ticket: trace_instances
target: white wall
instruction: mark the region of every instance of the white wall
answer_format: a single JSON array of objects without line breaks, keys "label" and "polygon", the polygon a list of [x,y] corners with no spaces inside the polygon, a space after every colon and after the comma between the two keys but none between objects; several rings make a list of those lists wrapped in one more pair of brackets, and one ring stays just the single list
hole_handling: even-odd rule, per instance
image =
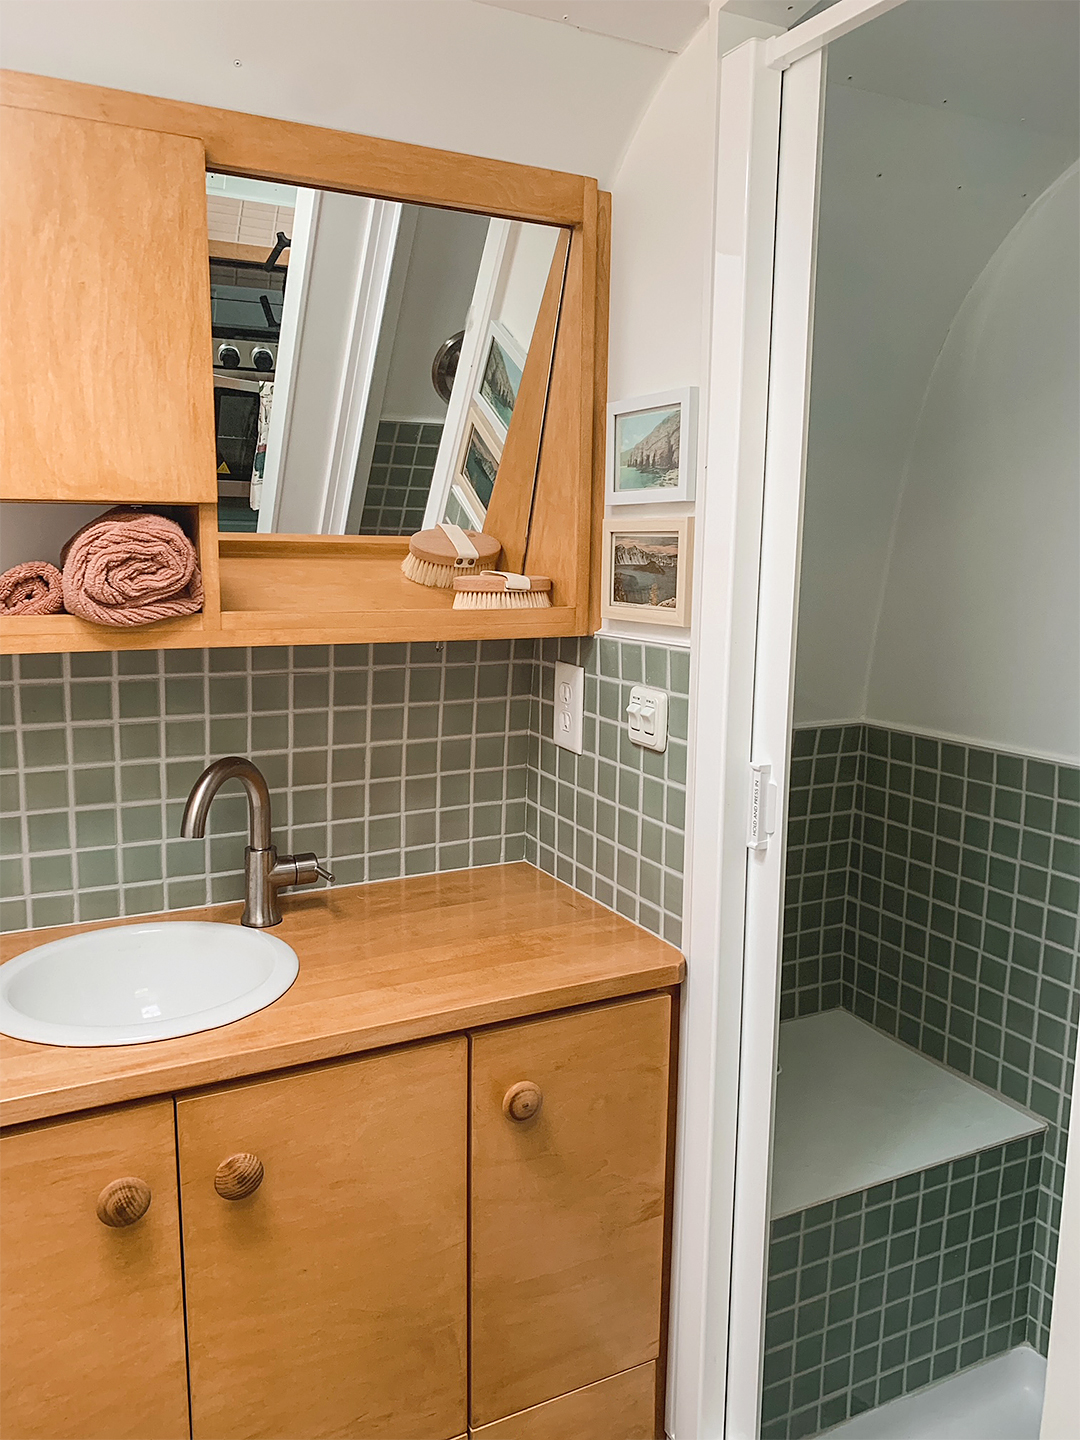
[{"label": "white wall", "polygon": [[1080,184],[1075,166],[1025,216],[982,272],[955,319],[928,387],[901,502],[870,675],[867,714],[879,722],[978,740],[995,747],[1080,760],[1080,439],[1077,406],[1080,384],[1080,242],[1077,231]]},{"label": "white wall", "polygon": [[830,57],[830,72],[841,79],[829,85],[826,109],[795,702],[797,724],[859,718],[866,714],[871,655],[900,489],[930,375],[956,312],[995,250],[1037,196],[1075,159],[1075,143],[1019,126],[849,88],[840,58]]},{"label": "white wall", "polygon": [[6,67],[595,176],[606,186],[652,89],[672,58],[666,52],[461,0],[186,0],[4,0],[2,7],[2,62]]},{"label": "white wall", "polygon": [[[609,336],[609,399],[619,400],[691,386],[706,390],[709,356],[718,56],[752,37],[774,33],[774,28],[724,12],[715,12],[665,74],[612,183],[611,314]],[[669,627],[606,623],[603,630],[653,638],[668,643],[689,643],[689,634]],[[620,514],[685,514],[694,506],[672,505],[664,508],[620,506]],[[700,424],[698,440],[698,485],[702,486],[706,426]]]},{"label": "white wall", "polygon": [[396,318],[382,416],[399,420],[443,420],[446,408],[431,384],[431,366],[438,347],[464,325],[489,224],[485,217],[428,207],[415,207],[416,219],[400,308]]}]

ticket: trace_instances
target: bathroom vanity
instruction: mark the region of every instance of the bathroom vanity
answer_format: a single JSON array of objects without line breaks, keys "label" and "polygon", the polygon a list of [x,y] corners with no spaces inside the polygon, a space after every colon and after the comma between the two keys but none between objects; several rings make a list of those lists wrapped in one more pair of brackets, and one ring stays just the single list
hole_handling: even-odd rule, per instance
[{"label": "bathroom vanity", "polygon": [[[652,1440],[660,1428],[677,997],[684,961],[675,949],[524,863],[305,894],[289,899],[277,934],[298,952],[301,972],[291,989],[270,1007],[222,1029],[145,1045],[73,1050],[2,1039],[3,1433],[23,1440],[201,1440],[353,1437],[357,1440],[567,1440]],[[5,959],[73,928],[7,936]],[[236,905],[176,915],[178,919],[236,920]]]}]

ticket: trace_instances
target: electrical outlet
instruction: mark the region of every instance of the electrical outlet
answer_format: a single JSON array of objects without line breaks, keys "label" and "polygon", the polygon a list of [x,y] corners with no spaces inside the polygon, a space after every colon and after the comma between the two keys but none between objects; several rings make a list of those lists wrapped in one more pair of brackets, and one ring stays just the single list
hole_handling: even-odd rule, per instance
[{"label": "electrical outlet", "polygon": [[583,745],[584,668],[563,662],[556,662],[555,670],[554,719],[554,741],[556,745],[578,754],[582,753]]}]

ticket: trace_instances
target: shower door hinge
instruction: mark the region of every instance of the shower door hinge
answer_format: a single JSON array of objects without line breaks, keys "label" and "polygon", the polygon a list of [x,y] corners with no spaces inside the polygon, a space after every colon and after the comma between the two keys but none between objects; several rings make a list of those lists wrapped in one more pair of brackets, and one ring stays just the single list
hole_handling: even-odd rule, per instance
[{"label": "shower door hinge", "polygon": [[751,765],[751,781],[747,840],[748,848],[759,851],[767,849],[770,836],[775,832],[777,811],[777,787],[771,778],[771,764]]}]

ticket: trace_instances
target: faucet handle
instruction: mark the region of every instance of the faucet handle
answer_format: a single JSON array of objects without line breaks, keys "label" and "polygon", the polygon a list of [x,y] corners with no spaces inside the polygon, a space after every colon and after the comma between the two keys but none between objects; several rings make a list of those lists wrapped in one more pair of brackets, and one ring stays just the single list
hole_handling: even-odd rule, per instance
[{"label": "faucet handle", "polygon": [[289,856],[279,857],[277,869],[287,866],[293,871],[295,878],[289,878],[280,883],[289,885],[300,885],[313,884],[319,878],[333,883],[334,875],[321,865],[315,852],[304,852]]}]

